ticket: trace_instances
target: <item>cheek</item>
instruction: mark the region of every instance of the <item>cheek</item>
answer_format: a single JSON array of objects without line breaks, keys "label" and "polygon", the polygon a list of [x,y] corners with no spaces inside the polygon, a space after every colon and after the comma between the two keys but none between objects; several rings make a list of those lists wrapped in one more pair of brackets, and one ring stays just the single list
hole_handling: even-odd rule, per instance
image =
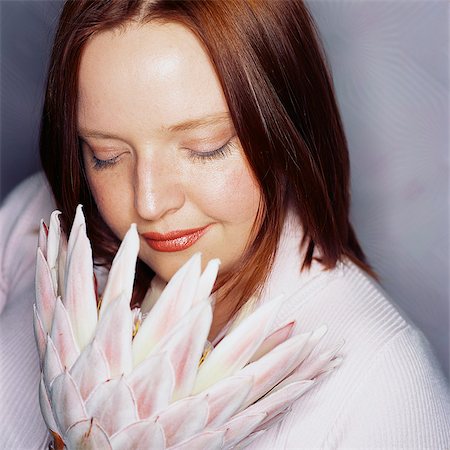
[{"label": "cheek", "polygon": [[104,220],[116,236],[122,239],[126,233],[132,220],[132,212],[130,209],[130,198],[126,183],[123,183],[120,176],[113,177],[114,181],[113,186],[107,176],[88,176],[88,179],[91,191],[100,214]]},{"label": "cheek", "polygon": [[256,215],[261,195],[259,187],[251,174],[243,162],[241,164],[233,166],[218,173],[217,172],[206,181],[202,188],[204,201],[210,215],[222,221],[237,224],[253,221]]}]

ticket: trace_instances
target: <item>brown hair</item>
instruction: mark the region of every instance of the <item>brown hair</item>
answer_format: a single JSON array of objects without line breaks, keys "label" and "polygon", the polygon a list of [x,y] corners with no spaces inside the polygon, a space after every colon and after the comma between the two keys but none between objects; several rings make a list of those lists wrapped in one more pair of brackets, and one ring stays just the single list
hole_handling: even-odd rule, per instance
[{"label": "brown hair", "polygon": [[[51,58],[41,129],[40,151],[43,166],[62,216],[66,233],[73,220],[76,204],[83,204],[96,263],[109,266],[120,243],[100,216],[85,178],[77,131],[77,96],[78,74],[83,48],[89,38],[102,31],[123,27],[131,22],[144,23],[154,20],[180,23],[189,28],[202,42],[214,65],[223,89],[234,125],[250,166],[262,190],[264,203],[260,209],[259,226],[250,245],[239,266],[227,280],[232,287],[239,286],[239,297],[236,301],[236,309],[261,287],[271,268],[288,204],[292,205],[300,218],[304,231],[304,238],[300,245],[307,248],[301,271],[310,267],[315,246],[320,249],[322,264],[329,270],[345,256],[375,278],[375,274],[367,263],[349,220],[349,158],[346,140],[334,94],[332,81],[314,23],[302,1],[242,0],[118,0],[102,1],[78,0],[66,2],[59,23]],[[152,270],[139,261],[137,271],[133,304],[139,304],[153,275]]]}]

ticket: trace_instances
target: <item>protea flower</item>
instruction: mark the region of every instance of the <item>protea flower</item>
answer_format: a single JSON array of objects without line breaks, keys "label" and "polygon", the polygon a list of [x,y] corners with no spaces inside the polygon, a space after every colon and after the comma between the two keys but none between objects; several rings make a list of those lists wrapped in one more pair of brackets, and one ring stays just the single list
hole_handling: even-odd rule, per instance
[{"label": "protea flower", "polygon": [[113,262],[101,301],[97,297],[91,249],[82,212],[79,205],[68,242],[61,231],[57,211],[52,214],[49,229],[42,221],[37,256],[36,295],[34,325],[41,366],[39,399],[44,420],[53,436],[55,448],[81,449],[218,449],[244,446],[281,418],[294,402],[315,383],[317,376],[333,369],[341,360],[332,351],[311,360],[308,357],[326,331],[326,326],[313,332],[294,335],[295,322],[290,322],[272,331],[272,322],[282,301],[277,300],[264,304],[234,326],[213,349],[207,340],[212,320],[212,307],[209,297],[218,271],[219,260],[211,260],[202,274],[199,254],[195,255],[174,275],[145,319],[137,309],[131,310],[130,305],[139,240],[135,224],[127,233]]}]

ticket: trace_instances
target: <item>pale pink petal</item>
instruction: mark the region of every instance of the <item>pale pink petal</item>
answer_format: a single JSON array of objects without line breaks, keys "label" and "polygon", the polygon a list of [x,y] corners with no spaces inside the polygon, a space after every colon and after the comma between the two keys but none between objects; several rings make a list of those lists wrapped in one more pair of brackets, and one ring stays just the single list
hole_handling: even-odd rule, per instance
[{"label": "pale pink petal", "polygon": [[292,372],[297,367],[302,363],[305,357],[305,348],[310,337],[309,333],[295,336],[284,342],[258,360],[248,365],[241,370],[238,375],[248,376],[253,377],[253,387],[243,407],[245,407],[254,402],[265,394]]},{"label": "pale pink petal", "polygon": [[42,370],[42,367],[45,353],[46,349],[46,331],[45,331],[41,320],[37,311],[36,305],[34,303],[33,308],[33,326],[35,339],[37,344],[40,363],[40,366]]},{"label": "pale pink petal", "polygon": [[210,295],[217,277],[218,269],[219,271],[220,259],[211,259],[208,263],[204,271],[201,275],[198,284],[196,292],[194,298],[194,304],[202,300],[207,299]]},{"label": "pale pink petal", "polygon": [[130,228],[125,236],[113,261],[103,295],[100,311],[100,318],[102,317],[109,304],[120,296],[126,297],[129,304],[130,303],[135,275],[135,267],[139,249],[139,237],[135,223],[131,224]]},{"label": "pale pink petal", "polygon": [[64,439],[67,445],[68,449],[87,450],[113,450],[109,439],[104,429],[99,424],[95,418],[91,418],[89,419],[83,420],[76,423],[71,427],[69,429],[64,437]]},{"label": "pale pink petal", "polygon": [[250,315],[243,320],[232,332],[223,338],[200,367],[198,373],[193,393],[195,394],[204,390],[221,379],[232,375],[245,366],[251,357],[260,346],[267,335],[276,315],[281,303],[278,298],[263,305]]},{"label": "pale pink petal", "polygon": [[252,434],[258,433],[259,432],[263,432],[274,426],[279,422],[285,418],[292,410],[292,404],[283,409],[280,409],[281,412],[278,413],[269,417],[260,424],[255,430]]},{"label": "pale pink petal", "polygon": [[303,376],[308,374],[307,372],[301,373],[302,367],[305,369],[309,367],[309,362],[312,357],[313,361],[316,357],[316,352],[314,352],[318,345],[320,341],[327,332],[327,325],[323,325],[315,330],[304,334],[309,337],[307,341],[303,347],[301,353],[301,361],[298,367],[293,371],[291,375],[284,380],[279,383],[273,390],[277,390],[293,382],[301,381],[306,379],[311,379],[311,377]]},{"label": "pale pink petal", "polygon": [[166,282],[156,275],[151,282],[150,286],[147,291],[141,304],[141,312],[146,315],[154,306],[160,297],[163,291],[167,284]]},{"label": "pale pink petal", "polygon": [[67,251],[67,240],[63,231],[61,234],[59,245],[58,260],[57,264],[58,282],[59,295],[63,298],[65,298],[65,279],[66,273]]},{"label": "pale pink petal", "polygon": [[259,359],[281,343],[287,340],[292,334],[293,329],[296,323],[295,321],[292,321],[280,327],[273,332],[265,339],[252,357],[249,361],[250,363],[255,361]]},{"label": "pale pink petal", "polygon": [[237,445],[233,447],[233,450],[239,450],[243,449],[247,447],[254,441],[262,435],[265,434],[266,430],[259,430],[253,432],[247,437],[240,441]]},{"label": "pale pink petal", "polygon": [[47,254],[47,244],[48,228],[43,219],[41,219],[40,223],[38,239],[38,248],[40,248],[45,258],[46,258]]},{"label": "pale pink petal", "polygon": [[295,382],[290,384],[272,393],[270,393],[263,398],[235,416],[237,418],[248,417],[246,416],[263,413],[267,414],[263,422],[267,422],[283,411],[287,410],[292,404],[315,384],[315,382],[311,380],[305,380],[307,381]]},{"label": "pale pink petal", "polygon": [[167,337],[156,346],[155,352],[166,352],[174,369],[175,375],[175,386],[173,396],[173,401],[190,395],[194,384],[198,369],[199,364],[212,321],[212,311],[211,306],[208,300],[204,300],[195,305]]},{"label": "pale pink petal", "polygon": [[267,414],[263,412],[259,413],[250,414],[243,416],[238,416],[229,421],[219,429],[225,431],[224,446],[226,448],[230,448],[234,446],[249,435],[253,431],[267,418]]},{"label": "pale pink petal", "polygon": [[109,380],[101,384],[94,389],[86,401],[86,409],[89,415],[95,417],[101,425],[110,436],[138,420],[136,402],[129,386],[123,377],[119,377],[121,378]]},{"label": "pale pink petal", "polygon": [[58,433],[59,435],[63,434],[59,430],[52,412],[51,406],[46,387],[44,382],[43,375],[41,375],[40,383],[39,388],[39,399],[40,409],[45,422],[48,428],[54,432]]},{"label": "pale pink petal", "polygon": [[51,215],[50,222],[47,239],[47,253],[46,258],[51,274],[53,285],[55,289],[55,294],[58,295],[58,285],[57,262],[59,250],[59,243],[61,235],[61,231],[59,217],[61,213],[60,211],[54,211]]},{"label": "pale pink petal", "polygon": [[76,422],[87,418],[86,410],[80,393],[74,381],[68,372],[65,372],[61,374],[54,380],[50,390],[50,398],[56,423],[63,435],[69,427]]},{"label": "pale pink petal", "polygon": [[201,269],[201,258],[199,253],[196,253],[179,269],[171,279],[147,317],[143,322],[133,340],[133,360],[135,366],[144,360],[152,351],[159,341],[171,331],[181,319],[191,308],[193,300],[197,287]]},{"label": "pale pink petal", "polygon": [[233,376],[235,377],[228,377],[215,384],[204,392],[208,399],[209,413],[207,424],[209,428],[213,428],[222,424],[232,416],[239,409],[246,399],[252,387],[253,382],[251,377]]},{"label": "pale pink petal", "polygon": [[167,407],[172,398],[175,381],[175,376],[174,371],[166,354],[157,354],[149,357],[133,370],[126,379],[132,390],[137,403],[139,419],[145,419],[149,417],[153,414]]},{"label": "pale pink petal", "polygon": [[171,450],[192,450],[196,449],[219,450],[223,449],[225,431],[205,431],[186,440],[181,443],[174,446],[170,447]]},{"label": "pale pink petal", "polygon": [[[81,227],[87,228],[86,227],[85,221],[82,209],[82,205],[79,204],[76,209],[74,220],[71,229],[68,242],[62,232],[62,238],[60,244],[58,258],[59,258],[58,265],[58,269],[63,271],[63,273],[59,272],[58,280],[65,283],[63,286],[59,285],[59,295],[61,295],[65,304],[67,303],[65,297],[67,289],[67,282],[66,275],[69,271],[69,266],[71,263],[73,252]],[[87,261],[87,264],[92,266],[92,261]]]},{"label": "pale pink petal", "polygon": [[[67,264],[68,264],[73,250],[80,226],[86,226],[84,216],[82,209],[82,205],[78,205],[76,209],[74,220],[72,224],[66,251],[67,251]],[[67,272],[67,265],[65,269]]]},{"label": "pale pink petal", "polygon": [[50,333],[56,300],[56,295],[55,295],[57,287],[53,284],[51,272],[42,252],[38,247],[37,253],[35,287],[36,295],[36,307],[42,322],[42,324],[46,333]]},{"label": "pale pink petal", "polygon": [[335,368],[339,366],[342,361],[342,358],[336,357],[336,355],[345,342],[341,342],[337,346],[330,350],[317,355],[318,354],[313,354],[310,358],[306,359],[290,376],[276,387],[276,390],[290,383],[307,379],[314,379],[323,374],[330,372]]},{"label": "pale pink petal", "polygon": [[47,339],[46,350],[44,358],[43,369],[42,373],[43,375],[45,384],[48,389],[50,389],[52,383],[55,378],[64,372],[64,368],[59,357],[58,353],[52,340],[48,334]]},{"label": "pale pink petal", "polygon": [[204,429],[207,421],[208,413],[208,404],[204,395],[200,397],[188,397],[171,404],[167,409],[161,412],[157,418],[157,421],[163,428],[166,439],[166,445],[169,447],[183,441]]},{"label": "pale pink petal", "polygon": [[113,449],[134,450],[161,450],[166,448],[164,433],[161,426],[154,421],[144,420],[131,424],[112,436],[110,440]]},{"label": "pale pink petal", "polygon": [[[87,237],[85,225],[80,225],[76,233],[76,239],[69,257],[67,267],[65,293],[64,304],[71,321],[74,334],[79,347],[82,351],[91,340],[97,324],[97,310],[96,297],[94,285],[92,254],[90,243]],[[74,232],[72,230],[71,239]]]},{"label": "pale pink petal", "polygon": [[[132,333],[132,314],[129,305],[129,300],[125,294],[110,304],[100,319],[96,330],[95,339],[99,347],[104,354],[109,364],[111,377],[114,377],[130,373],[132,369],[132,355],[131,351]],[[113,339],[111,334],[113,331],[114,334]]]},{"label": "pale pink petal", "polygon": [[108,363],[105,356],[94,339],[84,350],[74,364],[70,371],[71,375],[78,386],[83,399],[86,400],[95,387],[111,378]]},{"label": "pale pink petal", "polygon": [[53,322],[50,335],[60,358],[63,367],[70,369],[80,353],[74,337],[69,317],[59,296],[56,303]]}]

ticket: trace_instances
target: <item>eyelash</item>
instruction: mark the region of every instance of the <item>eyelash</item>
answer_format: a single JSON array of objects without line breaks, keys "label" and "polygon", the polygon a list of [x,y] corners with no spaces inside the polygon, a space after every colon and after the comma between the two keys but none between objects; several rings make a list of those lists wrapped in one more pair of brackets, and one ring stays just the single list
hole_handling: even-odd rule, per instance
[{"label": "eyelash", "polygon": [[[228,156],[231,152],[231,140],[226,143],[226,144],[219,148],[208,152],[196,152],[189,149],[189,157],[192,161],[197,162],[205,162],[218,159],[222,159]],[[103,170],[115,165],[119,157],[120,156],[116,156],[110,159],[106,160],[99,159],[92,155],[93,165],[94,170]]]},{"label": "eyelash", "polygon": [[222,159],[228,156],[231,152],[231,140],[226,143],[226,144],[219,148],[208,152],[197,152],[190,150],[189,153],[189,158],[195,162],[204,162],[218,159]]},{"label": "eyelash", "polygon": [[102,160],[97,158],[93,155],[92,154],[93,164],[94,162],[93,167],[95,170],[103,170],[116,164],[117,160],[120,156],[117,156],[107,160]]}]

